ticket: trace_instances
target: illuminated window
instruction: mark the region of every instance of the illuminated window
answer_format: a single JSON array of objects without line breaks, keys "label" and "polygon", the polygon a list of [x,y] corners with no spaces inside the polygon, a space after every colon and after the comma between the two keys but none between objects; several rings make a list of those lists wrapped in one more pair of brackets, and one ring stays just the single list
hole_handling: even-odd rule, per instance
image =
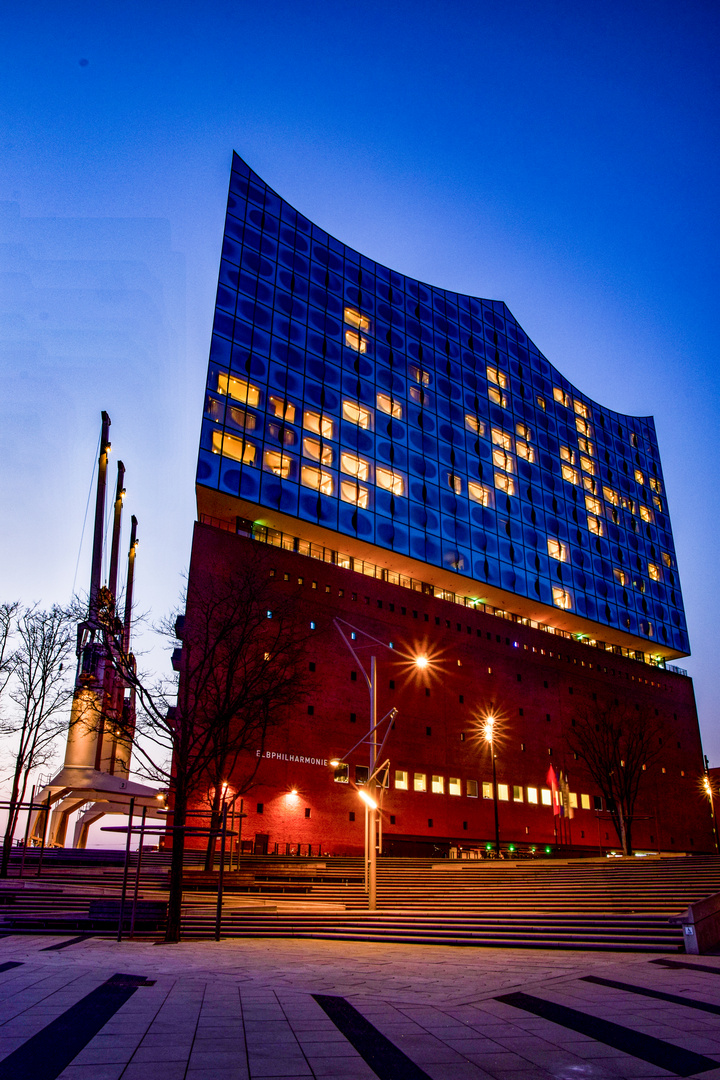
[{"label": "illuminated window", "polygon": [[624,587],[626,585],[627,579],[626,573],[620,568],[614,568],[613,573],[616,580],[620,585]]},{"label": "illuminated window", "polygon": [[520,422],[516,424],[516,434],[523,439],[528,440],[528,441],[532,439],[532,435],[531,431],[529,427],[523,423]]},{"label": "illuminated window", "polygon": [[450,777],[448,783],[448,791],[451,796],[458,796],[462,795],[461,782],[459,778],[454,778]]},{"label": "illuminated window", "polygon": [[260,390],[246,381],[223,373],[218,373],[218,379],[217,392],[220,394],[226,394],[233,399],[246,404],[252,407],[258,407],[260,399]]},{"label": "illuminated window", "polygon": [[388,395],[380,393],[377,394],[377,406],[380,411],[389,414],[398,419],[402,419],[402,407],[401,403],[396,401]]},{"label": "illuminated window", "polygon": [[333,479],[332,475],[319,468],[304,465],[301,469],[301,481],[302,485],[313,489],[327,495],[332,495],[333,491]]},{"label": "illuminated window", "polygon": [[431,792],[433,793],[444,794],[444,777],[436,775],[432,775],[431,780]]},{"label": "illuminated window", "polygon": [[552,806],[552,794],[550,789],[542,788],[541,791],[541,801],[542,805]]},{"label": "illuminated window", "polygon": [[538,789],[533,787],[527,787],[527,802],[529,803],[538,804]]},{"label": "illuminated window", "polygon": [[568,462],[573,465],[575,460],[575,455],[573,450],[569,447],[560,445],[560,459]]},{"label": "illuminated window", "polygon": [[602,536],[604,532],[601,520],[597,517],[591,514],[589,514],[587,518],[587,523],[589,531],[595,535]]},{"label": "illuminated window", "polygon": [[672,567],[672,560],[670,554],[665,552],[661,552],[662,559],[665,566]]},{"label": "illuminated window", "polygon": [[448,484],[455,494],[461,494],[462,490],[462,481],[460,477],[454,474],[448,474]]},{"label": "illuminated window", "polygon": [[507,475],[499,473],[495,473],[494,476],[495,487],[503,491],[508,495],[515,495],[515,484],[513,478]]},{"label": "illuminated window", "polygon": [[563,479],[578,486],[579,484],[579,475],[578,471],[568,464],[561,464],[561,472]]},{"label": "illuminated window", "polygon": [[567,408],[570,408],[571,402],[570,397],[559,388],[555,387],[553,390],[553,394],[554,400]]},{"label": "illuminated window", "polygon": [[555,538],[547,537],[547,547],[549,556],[554,559],[563,562],[567,561],[567,550],[565,545]]},{"label": "illuminated window", "polygon": [[662,512],[663,508],[662,501],[657,495],[653,495],[653,503],[657,509]]},{"label": "illuminated window", "polygon": [[518,456],[532,463],[535,461],[535,455],[534,448],[524,441],[518,439],[516,442],[516,451]]},{"label": "illuminated window", "polygon": [[655,564],[648,563],[648,573],[651,580],[657,581],[661,581],[661,572],[660,567]]},{"label": "illuminated window", "polygon": [[465,421],[466,427],[480,435],[485,435],[485,423],[481,420],[470,414],[465,414]]},{"label": "illuminated window", "polygon": [[492,489],[480,483],[468,481],[468,495],[471,500],[480,503],[484,506],[493,506],[494,502],[494,495]]},{"label": "illuminated window", "polygon": [[586,495],[585,500],[586,507],[592,514],[599,515],[602,513],[602,507],[600,501],[596,498]]},{"label": "illuminated window", "polygon": [[255,463],[256,455],[256,446],[244,440],[222,432],[216,429],[212,434],[212,449],[214,453],[220,454],[229,459],[251,465]]},{"label": "illuminated window", "polygon": [[511,451],[513,447],[513,440],[511,435],[502,431],[501,429],[494,427],[492,429],[492,443],[499,446],[506,450]]},{"label": "illuminated window", "polygon": [[279,451],[265,450],[263,457],[263,465],[264,469],[273,473],[277,476],[284,478],[289,476],[291,464],[291,459]]},{"label": "illuminated window", "polygon": [[360,484],[355,481],[350,481],[342,480],[340,484],[340,496],[342,501],[350,503],[363,509],[367,509],[369,502],[369,489]]},{"label": "illuminated window", "polygon": [[591,427],[585,419],[579,416],[575,416],[576,430],[581,434],[588,437],[592,435]]},{"label": "illuminated window", "polygon": [[430,385],[430,374],[417,366],[409,366],[409,374],[414,381],[425,385]]},{"label": "illuminated window", "polygon": [[420,385],[421,386],[410,386],[408,392],[410,399],[423,407],[431,405],[432,400],[429,392],[425,390],[424,386]]},{"label": "illuminated window", "polygon": [[395,495],[401,496],[404,495],[404,480],[403,476],[390,470],[379,468],[376,469],[376,482],[379,487],[383,489],[391,492]]},{"label": "illuminated window", "polygon": [[572,601],[570,593],[560,587],[553,587],[552,591],[553,595],[553,605],[565,610],[571,610],[572,606]]},{"label": "illuminated window", "polygon": [[659,493],[663,492],[662,491],[661,484],[659,480],[655,477],[651,477],[649,482],[650,482],[651,489]]},{"label": "illuminated window", "polygon": [[344,312],[344,321],[359,330],[367,331],[370,327],[370,322],[369,318],[358,311],[350,307],[345,307]]},{"label": "illuminated window", "polygon": [[507,388],[508,383],[507,375],[499,369],[488,365],[486,369],[488,382],[489,381],[502,388]]},{"label": "illuminated window", "polygon": [[482,795],[483,799],[493,799],[493,790],[492,783],[485,781],[482,784]]},{"label": "illuminated window", "polygon": [[372,410],[348,400],[343,400],[342,407],[343,418],[348,421],[355,424],[364,429],[372,428]]},{"label": "illuminated window", "polygon": [[523,790],[521,786],[513,785],[513,802],[523,802]]},{"label": "illuminated window", "polygon": [[332,464],[333,460],[333,451],[332,447],[322,444],[320,440],[306,437],[303,441],[303,452],[305,456],[326,465]]},{"label": "illuminated window", "polygon": [[507,784],[500,783],[497,786],[498,799],[502,801],[509,801],[509,788]]},{"label": "illuminated window", "polygon": [[590,476],[584,475],[582,478],[582,483],[585,490],[589,491],[593,494],[597,494],[598,486],[596,480]]},{"label": "illuminated window", "polygon": [[345,345],[357,352],[363,354],[367,351],[367,340],[354,330],[345,330]]},{"label": "illuminated window", "polygon": [[581,468],[586,472],[592,475],[595,475],[595,466],[592,460],[588,456],[581,455],[580,460]]},{"label": "illuminated window", "polygon": [[414,791],[419,792],[426,792],[426,775],[421,773],[414,773],[413,786]]},{"label": "illuminated window", "polygon": [[611,488],[607,486],[603,486],[603,494],[606,500],[616,506],[620,504],[619,496],[617,492]]},{"label": "illuminated window", "polygon": [[595,451],[594,444],[585,438],[579,437],[578,440],[579,450],[583,453],[593,457],[595,456]]},{"label": "illuminated window", "polygon": [[514,459],[506,450],[500,449],[493,449],[493,462],[495,466],[511,473],[515,471]]},{"label": "illuminated window", "polygon": [[341,471],[355,477],[360,480],[367,480],[369,475],[369,464],[367,460],[362,458],[347,451],[341,451],[340,466]]},{"label": "illuminated window", "polygon": [[404,770],[395,770],[395,788],[399,790],[408,790],[408,772]]},{"label": "illuminated window", "polygon": [[491,386],[488,389],[488,395],[489,399],[503,408],[507,408],[508,403],[507,398],[497,387]]},{"label": "illuminated window", "polygon": [[589,409],[585,404],[575,398],[573,401],[573,406],[575,413],[585,418],[589,418]]},{"label": "illuminated window", "polygon": [[290,423],[293,423],[295,418],[295,406],[282,398],[274,396],[269,396],[269,402],[270,408],[275,416],[285,420]]},{"label": "illuminated window", "polygon": [[621,496],[621,503],[624,509],[632,513],[633,514],[637,514],[637,509],[635,501],[625,496]]},{"label": "illuminated window", "polygon": [[229,418],[232,423],[247,430],[256,430],[257,419],[255,415],[245,410],[230,406],[228,410],[229,414]]},{"label": "illuminated window", "polygon": [[588,794],[581,794],[580,798],[581,802],[581,808],[589,810],[590,808],[590,798]]},{"label": "illuminated window", "polygon": [[305,411],[303,418],[303,425],[305,429],[312,431],[320,435],[324,438],[334,438],[334,423],[332,418],[324,415],[309,411]]},{"label": "illuminated window", "polygon": [[644,475],[640,469],[635,469],[634,473],[636,482],[642,486],[645,482]]},{"label": "illuminated window", "polygon": [[281,424],[271,422],[268,425],[268,433],[270,437],[279,441],[287,445],[294,445],[296,438],[295,432],[291,428]]},{"label": "illuminated window", "polygon": [[642,504],[640,506],[640,516],[643,521],[648,522],[653,522],[653,517],[652,510],[648,507]]},{"label": "illuminated window", "polygon": [[478,798],[478,784],[477,780],[467,780],[466,783],[466,792],[468,797],[473,798]]},{"label": "illuminated window", "polygon": [[569,792],[568,794],[569,800],[569,804],[571,809],[577,809],[578,805],[578,798],[576,793]]},{"label": "illuminated window", "polygon": [[536,396],[536,402],[537,406],[543,410],[546,410],[546,404],[545,399],[541,396]]}]

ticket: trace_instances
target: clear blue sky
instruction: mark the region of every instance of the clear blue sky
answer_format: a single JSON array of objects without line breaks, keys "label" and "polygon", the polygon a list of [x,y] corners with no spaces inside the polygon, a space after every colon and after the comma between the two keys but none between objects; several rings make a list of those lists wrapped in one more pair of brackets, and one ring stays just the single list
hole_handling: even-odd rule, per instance
[{"label": "clear blue sky", "polygon": [[[716,698],[716,614],[720,608],[717,553],[719,374],[714,313],[718,292],[718,62],[720,8],[712,2],[521,0],[514,2],[308,2],[49,3],[6,5],[0,49],[0,197],[3,228],[0,271],[0,465],[2,599],[66,600],[72,589],[101,408],[112,413],[114,448],[127,465],[128,509],[140,518],[139,603],[159,616],[176,598],[188,558],[194,508],[193,476],[231,153],[235,148],[268,183],[319,225],[374,259],[442,287],[504,301],[549,360],[584,391],[613,409],[656,417],[693,652],[686,666],[694,674],[703,735],[712,764],[720,764]],[[90,561],[86,534],[77,585],[84,586]]]}]

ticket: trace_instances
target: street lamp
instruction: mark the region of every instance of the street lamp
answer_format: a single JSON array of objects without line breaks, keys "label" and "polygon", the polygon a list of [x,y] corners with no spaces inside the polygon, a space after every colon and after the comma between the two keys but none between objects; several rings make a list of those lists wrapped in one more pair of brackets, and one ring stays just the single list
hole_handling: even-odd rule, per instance
[{"label": "street lamp", "polygon": [[483,735],[486,741],[489,745],[492,763],[492,778],[494,810],[495,838],[495,846],[496,856],[500,855],[499,823],[498,816],[498,796],[496,776],[496,765],[494,749],[494,742],[496,718],[490,714],[486,716],[483,728]]},{"label": "street lamp", "polygon": [[720,847],[718,844],[718,836],[717,823],[714,802],[714,796],[711,782],[709,777],[706,773],[703,778],[703,789],[709,800],[713,824],[713,832],[716,851],[720,852]]}]

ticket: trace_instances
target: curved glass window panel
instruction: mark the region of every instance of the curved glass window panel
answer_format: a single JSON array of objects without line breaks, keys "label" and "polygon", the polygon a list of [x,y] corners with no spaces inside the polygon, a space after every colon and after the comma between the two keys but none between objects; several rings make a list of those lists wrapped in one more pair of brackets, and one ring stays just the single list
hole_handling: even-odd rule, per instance
[{"label": "curved glass window panel", "polygon": [[586,509],[595,515],[600,515],[602,512],[602,506],[599,500],[591,496],[586,496],[585,501]]},{"label": "curved glass window panel", "polygon": [[485,422],[476,417],[471,414],[465,414],[465,422],[466,428],[478,434],[483,436],[485,435],[486,427]]},{"label": "curved glass window panel", "polygon": [[345,399],[342,404],[342,410],[343,418],[348,421],[355,424],[364,429],[370,429],[372,426],[372,411],[367,408],[352,401]]},{"label": "curved glass window panel", "polygon": [[526,442],[518,439],[516,442],[516,452],[518,456],[532,463],[535,463],[535,452],[533,447]]},{"label": "curved glass window panel", "polygon": [[216,430],[212,432],[212,446],[213,452],[236,461],[251,465],[255,463],[257,451],[256,446],[246,440]]},{"label": "curved glass window panel", "polygon": [[486,371],[488,381],[502,388],[508,388],[508,381],[506,373],[495,367],[491,366],[487,366]]},{"label": "curved glass window panel", "polygon": [[504,491],[508,495],[515,495],[515,482],[512,477],[501,473],[495,473],[494,476],[495,487],[500,490]]},{"label": "curved glass window panel", "polygon": [[541,410],[546,411],[546,402],[544,397],[537,395],[536,398],[536,404]]},{"label": "curved glass window panel", "polygon": [[473,481],[468,481],[468,495],[471,501],[477,502],[486,507],[492,507],[494,504],[494,493],[492,489],[486,485],[481,484]]},{"label": "curved glass window panel", "polygon": [[559,561],[563,562],[567,561],[567,547],[561,542],[554,538],[548,537],[547,542],[547,549],[550,557]]},{"label": "curved glass window panel", "polygon": [[588,514],[587,521],[589,531],[595,535],[602,536],[604,532],[602,521],[597,517],[591,514]]},{"label": "curved glass window panel", "polygon": [[408,372],[411,378],[416,382],[426,386],[430,385],[431,380],[429,372],[415,365],[409,365]]},{"label": "curved glass window panel", "polygon": [[334,439],[334,423],[332,418],[322,414],[311,411],[305,411],[303,417],[303,424],[304,428],[320,435],[324,438]]},{"label": "curved glass window panel", "polygon": [[587,437],[591,437],[592,432],[590,424],[583,417],[577,416],[575,418],[576,430],[581,434]]},{"label": "curved glass window panel", "polygon": [[367,340],[357,332],[352,330],[345,330],[345,342],[346,346],[361,354],[367,353]]},{"label": "curved glass window panel", "polygon": [[617,507],[620,503],[620,498],[618,492],[608,486],[603,486],[603,493],[605,500]]},{"label": "curved glass window panel", "polygon": [[363,509],[367,509],[369,504],[369,489],[356,481],[348,480],[341,480],[340,487],[340,496],[342,501],[355,505]]},{"label": "curved glass window panel", "polygon": [[651,580],[656,581],[661,581],[661,570],[659,566],[652,563],[648,563],[648,573]]},{"label": "curved glass window panel", "polygon": [[377,408],[384,413],[388,414],[397,419],[402,419],[402,404],[386,394],[378,393],[376,398]]},{"label": "curved glass window panel", "polygon": [[579,474],[577,470],[571,466],[564,463],[561,467],[561,471],[563,479],[575,485],[579,485]]},{"label": "curved glass window panel", "polygon": [[408,394],[411,400],[423,407],[428,406],[432,403],[432,399],[429,393],[422,386],[410,386],[408,390]]},{"label": "curved glass window panel", "polygon": [[594,475],[595,473],[595,464],[588,456],[580,455],[580,464],[582,469],[589,474]]},{"label": "curved glass window panel", "polygon": [[345,307],[344,312],[344,321],[359,330],[366,331],[370,330],[370,321],[368,317],[355,309],[349,307]]},{"label": "curved glass window panel", "polygon": [[365,459],[346,451],[342,451],[340,457],[340,467],[341,471],[355,477],[360,480],[368,480],[369,474],[369,462]]},{"label": "curved glass window panel", "polygon": [[573,402],[573,406],[575,413],[589,420],[589,415],[590,415],[588,407],[582,402],[575,399]]},{"label": "curved glass window panel", "polygon": [[455,494],[461,494],[462,490],[462,481],[460,477],[454,474],[448,474],[448,484],[452,491],[453,490]]},{"label": "curved glass window panel", "polygon": [[581,453],[583,453],[591,457],[595,457],[595,448],[593,443],[583,437],[578,437],[578,445]]},{"label": "curved glass window panel", "polygon": [[249,431],[255,430],[257,419],[254,414],[242,409],[230,405],[228,412],[230,421],[237,426]]},{"label": "curved glass window panel", "polygon": [[640,508],[640,516],[643,521],[648,522],[653,522],[653,514],[651,509],[641,503]]},{"label": "curved glass window panel", "polygon": [[501,392],[496,386],[490,386],[488,389],[488,396],[491,401],[503,408],[507,408],[508,404],[507,396]]},{"label": "curved glass window panel", "polygon": [[516,434],[522,439],[529,441],[532,439],[532,435],[531,430],[525,423],[520,422],[516,424]]},{"label": "curved glass window panel", "polygon": [[569,447],[561,444],[560,449],[560,456],[561,460],[565,461],[573,465],[575,461],[575,454],[573,450]]},{"label": "curved glass window panel", "polygon": [[598,486],[597,481],[592,477],[587,475],[583,475],[582,480],[583,488],[588,491],[590,491],[593,495],[597,494]]},{"label": "curved glass window panel", "polygon": [[235,400],[255,408],[260,405],[260,389],[245,380],[230,376],[222,372],[218,372],[218,379],[217,392],[228,396]]},{"label": "curved glass window panel", "polygon": [[635,469],[634,474],[636,482],[641,485],[644,485],[645,481],[643,472],[639,469]]},{"label": "curved glass window panel", "polygon": [[274,415],[290,423],[294,423],[296,410],[295,405],[280,397],[270,395],[268,399],[270,407]]},{"label": "curved glass window panel", "polygon": [[405,481],[402,474],[389,470],[378,467],[376,470],[376,482],[377,486],[385,490],[390,491],[393,495],[403,496],[405,489]]},{"label": "curved glass window panel", "polygon": [[493,444],[501,447],[505,450],[512,451],[513,447],[513,437],[499,428],[493,426],[491,434]]},{"label": "curved glass window panel", "polygon": [[301,484],[306,487],[316,490],[327,495],[332,495],[334,487],[332,474],[329,473],[319,468],[310,466],[303,466],[301,470]]},{"label": "curved glass window panel", "polygon": [[280,451],[266,450],[263,456],[263,466],[265,470],[283,478],[287,478],[290,474],[291,462],[291,458],[286,454],[281,453]]},{"label": "curved glass window panel", "polygon": [[657,495],[653,495],[653,504],[659,511],[663,512],[663,505],[661,499]]},{"label": "curved glass window panel", "polygon": [[571,401],[569,395],[564,392],[561,388],[555,387],[553,389],[553,397],[555,401],[567,408],[571,408]]},{"label": "curved glass window panel", "polygon": [[613,574],[616,580],[621,586],[625,587],[627,583],[627,575],[622,569],[618,568],[613,568]]},{"label": "curved glass window panel", "polygon": [[505,450],[499,448],[493,449],[493,462],[495,466],[509,473],[515,473],[515,464],[513,456]]},{"label": "curved glass window panel", "polygon": [[331,465],[333,461],[333,451],[332,447],[325,445],[320,440],[306,437],[303,441],[303,452],[304,456],[327,465]]},{"label": "curved glass window panel", "polygon": [[666,567],[672,567],[672,559],[669,553],[662,551],[661,555],[663,562]]},{"label": "curved glass window panel", "polygon": [[653,491],[660,493],[662,492],[662,488],[661,483],[657,478],[651,477],[649,482],[651,487]]},{"label": "curved glass window panel", "polygon": [[572,598],[570,593],[566,590],[560,587],[553,587],[552,591],[553,599],[553,603],[555,606],[564,610],[572,610]]},{"label": "curved glass window panel", "polygon": [[294,430],[282,424],[272,423],[268,423],[268,433],[270,437],[289,446],[294,445],[297,440]]}]

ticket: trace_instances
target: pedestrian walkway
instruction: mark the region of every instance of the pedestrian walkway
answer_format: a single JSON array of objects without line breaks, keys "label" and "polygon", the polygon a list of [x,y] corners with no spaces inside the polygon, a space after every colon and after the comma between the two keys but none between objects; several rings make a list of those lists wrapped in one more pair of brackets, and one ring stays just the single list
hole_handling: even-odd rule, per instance
[{"label": "pedestrian walkway", "polygon": [[615,1080],[678,1075],[720,1080],[720,956],[700,958],[488,948],[481,949],[333,941],[236,939],[161,945],[144,942],[116,943],[83,935],[65,937],[9,935],[0,939],[0,1080],[256,1080],[326,1078],[349,1080]]}]

